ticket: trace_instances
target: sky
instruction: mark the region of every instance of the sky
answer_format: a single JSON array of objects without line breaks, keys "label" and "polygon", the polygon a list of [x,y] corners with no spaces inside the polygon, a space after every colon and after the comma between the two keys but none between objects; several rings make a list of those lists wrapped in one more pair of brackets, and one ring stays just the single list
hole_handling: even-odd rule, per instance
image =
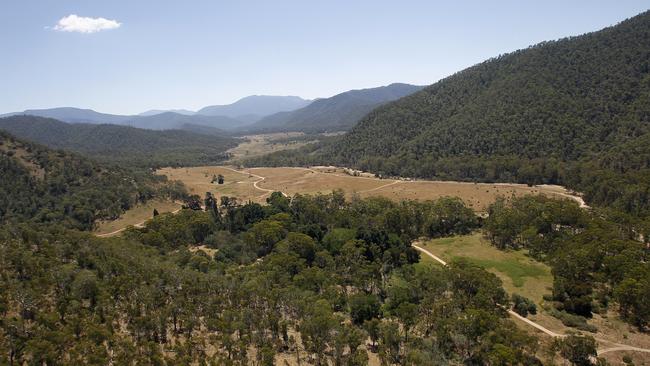
[{"label": "sky", "polygon": [[544,41],[590,32],[615,24],[650,8],[648,0],[576,1],[473,1],[295,0],[226,1],[216,0],[41,0],[0,0],[0,113],[63,106],[89,108],[106,113],[133,114],[150,109],[182,108],[196,110],[206,105],[227,104],[247,95],[295,95],[310,99],[329,96],[352,89],[374,87],[399,82],[427,85],[486,59]]}]

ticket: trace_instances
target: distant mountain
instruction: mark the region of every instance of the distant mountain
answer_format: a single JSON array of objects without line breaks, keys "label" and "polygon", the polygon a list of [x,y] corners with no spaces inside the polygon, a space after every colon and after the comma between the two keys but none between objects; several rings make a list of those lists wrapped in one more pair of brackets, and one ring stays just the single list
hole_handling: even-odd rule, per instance
[{"label": "distant mountain", "polygon": [[202,125],[208,127],[222,129],[233,129],[241,126],[247,123],[236,119],[224,116],[214,116],[192,115],[183,114],[171,111],[153,114],[143,115],[117,115],[101,113],[88,109],[83,109],[68,107],[63,108],[41,109],[32,109],[21,112],[11,113],[0,116],[4,117],[20,115],[27,115],[51,118],[70,123],[106,124],[125,125],[140,128],[157,130],[176,129],[182,129],[182,126],[187,124],[194,125]]},{"label": "distant mountain", "polygon": [[296,96],[279,96],[253,95],[241,99],[231,104],[225,105],[217,105],[205,107],[199,110],[196,114],[214,116],[218,115],[236,118],[241,118],[251,121],[265,116],[284,111],[292,111],[303,107],[311,102]]},{"label": "distant mountain", "polygon": [[291,111],[306,105],[310,102],[299,97],[289,96],[248,96],[232,104],[226,105],[205,107],[196,113],[188,110],[150,110],[137,115],[119,115],[102,113],[89,109],[83,109],[71,107],[64,107],[45,109],[31,109],[20,112],[8,113],[0,116],[5,117],[19,115],[27,115],[51,118],[66,122],[73,123],[107,124],[124,125],[140,128],[159,130],[170,129],[182,129],[184,125],[201,126],[222,129],[233,129],[256,122],[265,116],[282,111]]},{"label": "distant mountain", "polygon": [[139,128],[158,130],[177,129],[183,129],[183,125],[194,125],[220,129],[222,130],[231,129],[244,125],[245,123],[239,120],[225,116],[186,115],[173,112],[163,112],[163,113],[147,116],[140,116],[134,117],[124,124]]},{"label": "distant mountain", "polygon": [[71,107],[58,107],[60,108],[40,109],[29,109],[22,112],[9,113],[1,116],[0,117],[5,117],[15,115],[29,115],[56,119],[71,123],[95,123],[118,124],[124,124],[135,116],[117,115],[101,113],[90,109],[83,109]]},{"label": "distant mountain", "polygon": [[51,148],[64,149],[86,154],[101,160],[114,161],[145,166],[192,165],[217,163],[225,159],[225,151],[237,145],[237,140],[227,137],[217,135],[218,130],[211,128],[210,135],[178,130],[155,131],[127,126],[104,124],[87,124],[83,123],[71,124],[53,119],[34,116],[13,116],[0,119],[0,128],[18,137],[45,145]]},{"label": "distant mountain", "polygon": [[182,109],[161,110],[157,109],[153,109],[138,114],[138,116],[151,116],[167,112],[172,112],[185,115],[191,115],[195,114],[195,112],[190,110]]},{"label": "distant mountain", "polygon": [[288,112],[281,112],[263,118],[257,122],[244,128],[248,131],[293,131],[314,132],[337,131],[350,129],[364,116],[378,106],[421,90],[423,86],[396,83],[381,87],[348,91],[329,98],[319,99],[300,109]]}]

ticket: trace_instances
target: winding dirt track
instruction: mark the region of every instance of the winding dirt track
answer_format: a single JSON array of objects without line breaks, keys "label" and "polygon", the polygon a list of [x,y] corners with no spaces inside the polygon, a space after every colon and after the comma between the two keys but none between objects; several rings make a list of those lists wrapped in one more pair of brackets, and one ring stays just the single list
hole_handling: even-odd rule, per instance
[{"label": "winding dirt track", "polygon": [[[598,355],[605,353],[620,351],[632,351],[650,353],[650,349],[641,348],[617,343],[607,340],[599,338],[593,338],[599,342],[611,344],[613,346],[608,348],[602,347],[597,350]],[[520,315],[512,310],[507,309],[509,315],[537,329],[549,336],[556,338],[566,337],[566,334],[560,334],[552,331],[535,322]],[[427,250],[419,246],[418,246],[417,242],[412,244],[415,249],[430,257],[444,266],[448,265],[445,261]]]},{"label": "winding dirt track", "polygon": [[[227,167],[223,167],[223,168],[237,173],[249,175],[259,179],[257,181],[253,182],[253,187],[261,191],[266,192],[260,196],[257,197],[259,198],[263,197],[266,195],[276,191],[277,190],[263,188],[258,186],[258,184],[266,179],[266,177],[261,176],[251,172],[250,169],[246,171],[242,170],[238,170]],[[287,193],[281,192],[283,196],[288,197]],[[314,172],[316,172],[315,171],[308,169],[306,169]]]},{"label": "winding dirt track", "polygon": [[[96,234],[97,237],[111,237],[116,235],[124,231],[127,227],[132,225],[128,225],[112,232],[108,233],[100,234]],[[131,226],[138,227],[143,227],[144,225],[148,220],[145,220],[141,222],[133,225]],[[181,208],[171,212],[173,214],[180,212]]]}]

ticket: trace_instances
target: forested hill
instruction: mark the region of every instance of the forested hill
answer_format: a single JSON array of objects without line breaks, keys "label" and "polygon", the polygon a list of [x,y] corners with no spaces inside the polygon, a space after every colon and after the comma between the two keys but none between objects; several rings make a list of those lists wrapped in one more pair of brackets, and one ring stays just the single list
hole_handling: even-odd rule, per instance
[{"label": "forested hill", "polygon": [[252,125],[243,127],[248,131],[291,131],[314,132],[340,131],[350,129],[366,114],[381,104],[401,98],[422,89],[421,86],[397,83],[386,86],[357,90],[352,90],[327,98],[319,99],[304,107],[293,111],[277,113],[266,117]]},{"label": "forested hill", "polygon": [[96,219],[115,219],[125,210],[139,202],[143,202],[154,197],[181,198],[185,194],[182,187],[167,182],[164,178],[146,174],[139,174],[118,167],[103,165],[75,154],[51,150],[39,145],[20,140],[5,132],[0,131],[0,199],[0,225],[8,223],[28,222],[32,224],[61,224],[65,227],[87,230],[92,229]]},{"label": "forested hill", "polygon": [[52,148],[71,150],[90,155],[99,159],[140,166],[154,167],[159,166],[194,165],[218,163],[226,157],[225,150],[237,145],[237,140],[229,137],[202,134],[179,130],[154,131],[124,126],[101,124],[70,124],[53,119],[31,116],[16,116],[0,119],[0,128],[18,137],[37,142]]},{"label": "forested hill", "polygon": [[532,183],[561,183],[586,191],[588,198],[635,212],[648,209],[650,178],[650,152],[648,147],[650,140],[650,11],[600,31],[541,44],[491,59],[455,74],[412,95],[377,108],[364,118],[352,131],[337,142],[322,149],[318,160],[348,165],[383,174],[468,180],[517,181]]}]

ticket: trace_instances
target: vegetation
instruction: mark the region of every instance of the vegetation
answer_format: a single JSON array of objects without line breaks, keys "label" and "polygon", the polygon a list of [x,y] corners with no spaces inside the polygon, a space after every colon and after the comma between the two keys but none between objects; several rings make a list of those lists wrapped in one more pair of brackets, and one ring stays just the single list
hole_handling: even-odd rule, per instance
[{"label": "vegetation", "polygon": [[636,216],[647,216],[650,212],[650,78],[649,55],[650,11],[595,33],[540,44],[491,59],[455,74],[414,94],[375,109],[347,134],[330,143],[308,146],[299,151],[281,152],[249,161],[249,165],[274,165],[334,164],[352,167],[386,176],[402,176],[470,181],[508,182],[561,184],[583,193],[590,204],[611,207]]},{"label": "vegetation", "polygon": [[116,167],[102,165],[77,155],[60,151],[53,151],[38,145],[19,140],[0,130],[0,220],[0,224],[22,222],[59,224],[69,228],[88,230],[93,228],[98,219],[115,219],[124,211],[139,203],[157,197],[173,199],[183,198],[185,192],[183,186],[167,182],[165,178],[142,173],[142,174]]},{"label": "vegetation", "polygon": [[227,137],[201,134],[178,130],[157,131],[140,129],[124,126],[100,124],[70,124],[52,119],[30,116],[15,116],[0,119],[0,129],[4,129],[17,137],[40,143],[52,148],[70,150],[86,154],[101,161],[139,167],[154,168],[165,166],[180,166],[213,164],[221,162],[228,158],[226,150],[237,145],[237,140]]},{"label": "vegetation", "polygon": [[[491,206],[483,227],[488,238],[497,247],[503,249],[527,249],[532,256],[551,265],[554,278],[552,297],[558,310],[589,318],[598,308],[602,311],[607,308],[611,298],[618,303],[620,315],[643,330],[650,325],[650,308],[646,300],[650,294],[650,266],[647,261],[649,252],[646,244],[640,241],[639,234],[626,225],[621,224],[604,213],[593,213],[580,209],[575,201],[550,199],[543,196],[530,196],[513,199],[509,202],[501,200]],[[560,313],[558,317],[565,323],[577,324],[582,323]]]},{"label": "vegetation", "polygon": [[[129,228],[122,238],[101,239],[51,226],[46,231],[29,224],[0,228],[0,306],[0,363],[157,364],[271,364],[278,352],[314,364],[366,365],[368,360],[364,341],[369,334],[375,346],[371,348],[383,362],[416,365],[465,362],[475,364],[535,363],[536,341],[510,322],[501,305],[510,302],[497,277],[468,262],[454,262],[448,267],[413,267],[420,257],[408,241],[424,233],[443,235],[465,232],[476,225],[475,216],[461,214],[470,211],[453,201],[396,204],[384,199],[345,201],[340,191],[329,195],[297,196],[291,200],[275,192],[264,206],[253,203],[237,206],[232,199],[222,199],[220,203],[206,196],[206,210],[183,210],[180,214],[158,214],[142,228]],[[200,243],[216,250],[214,257],[190,249]]]}]

